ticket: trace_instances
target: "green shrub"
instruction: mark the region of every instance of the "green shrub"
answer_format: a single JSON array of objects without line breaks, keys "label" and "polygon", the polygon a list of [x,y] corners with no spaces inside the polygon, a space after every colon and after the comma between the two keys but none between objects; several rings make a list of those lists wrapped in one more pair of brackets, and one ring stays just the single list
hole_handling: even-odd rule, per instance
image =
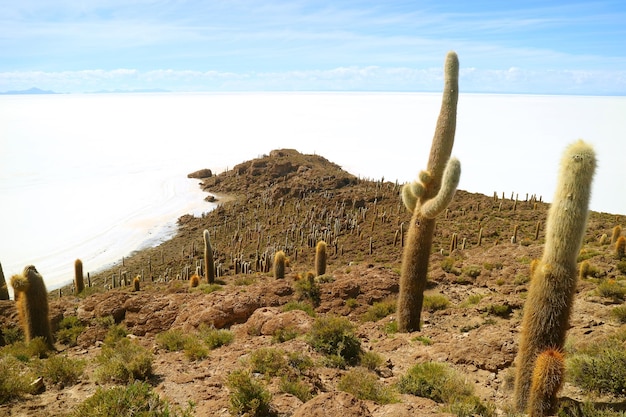
[{"label": "green shrub", "polygon": [[309,279],[305,278],[299,280],[295,282],[295,288],[300,300],[307,300],[311,302],[314,306],[318,306],[321,300],[321,290],[318,283],[313,279]]},{"label": "green shrub", "polygon": [[439,403],[450,403],[455,401],[460,398],[473,395],[473,387],[467,383],[464,379],[445,363],[431,362],[426,362],[417,364],[408,370],[407,374],[401,377],[397,385],[400,392],[430,399]]},{"label": "green shrub", "polygon": [[304,403],[311,399],[313,395],[310,388],[303,382],[298,377],[290,376],[283,376],[281,380],[279,388],[282,392],[287,393],[293,395],[299,399]]},{"label": "green shrub", "polygon": [[432,345],[433,343],[431,339],[425,336],[417,336],[412,339],[413,341],[417,341],[421,343],[426,346]]},{"label": "green shrub", "polygon": [[381,404],[387,404],[397,402],[395,394],[392,388],[384,385],[379,381],[377,376],[363,368],[359,367],[349,370],[341,379],[338,385],[338,389],[349,393],[362,400],[369,400]]},{"label": "green shrub", "polygon": [[34,380],[35,377],[24,363],[12,355],[0,355],[0,386],[0,404],[4,404],[10,400],[21,397],[31,391],[30,383]]},{"label": "green shrub", "polygon": [[275,343],[283,343],[290,340],[295,339],[298,335],[298,331],[290,326],[285,328],[280,328],[276,329],[276,330],[272,336],[272,341]]},{"label": "green shrub", "polygon": [[41,375],[47,380],[55,384],[60,384],[64,386],[70,386],[76,384],[80,379],[83,374],[86,364],[85,360],[76,359],[72,359],[66,356],[57,355],[49,358],[43,361],[41,367]]},{"label": "green shrub", "polygon": [[19,341],[7,346],[2,347],[0,350],[0,355],[10,355],[21,361],[26,363],[35,358],[43,358],[48,356],[49,351],[47,343],[40,337],[32,339],[28,344],[24,341]]},{"label": "green shrub", "polygon": [[20,341],[24,341],[24,336],[21,328],[17,327],[8,327],[0,329],[1,335],[4,340],[4,345],[10,345]]},{"label": "green shrub", "polygon": [[115,344],[126,337],[128,333],[125,327],[121,325],[111,325],[108,329],[108,331],[104,339],[104,344],[107,346],[115,346]]},{"label": "green shrub", "polygon": [[462,270],[463,274],[471,278],[475,278],[479,276],[481,272],[481,267],[476,265],[470,265],[472,266],[464,267]]},{"label": "green shrub", "polygon": [[355,299],[353,298],[349,298],[345,300],[345,305],[352,310],[353,309],[359,306],[359,302]]},{"label": "green shrub", "polygon": [[619,322],[623,324],[626,323],[626,306],[622,305],[621,306],[615,307],[611,310],[611,315]]},{"label": "green shrub", "polygon": [[331,316],[329,317],[319,318],[315,320],[308,336],[308,343],[317,351],[329,356],[332,362],[341,367],[346,364],[355,364],[358,360],[361,350],[361,343],[354,333],[354,327],[346,318]]},{"label": "green shrub", "polygon": [[287,355],[287,363],[290,368],[292,372],[299,374],[303,373],[314,366],[313,360],[307,355],[303,353],[299,352],[289,352]]},{"label": "green shrub", "polygon": [[612,279],[605,279],[600,282],[596,289],[596,294],[604,298],[610,298],[615,302],[619,302],[623,301],[626,294],[626,288],[618,282]]},{"label": "green shrub", "polygon": [[237,370],[228,375],[227,386],[230,390],[229,399],[230,405],[229,410],[234,415],[242,415],[246,412],[248,416],[255,417],[271,416],[271,394],[261,383],[254,381],[248,372],[241,370]]},{"label": "green shrub", "polygon": [[506,304],[492,304],[488,306],[487,306],[486,310],[488,314],[506,318],[508,318],[512,312],[512,309],[510,305]]},{"label": "green shrub", "polygon": [[198,287],[192,288],[189,290],[192,292],[201,292],[205,294],[209,294],[216,291],[221,291],[223,290],[223,286],[219,284],[213,283],[214,284],[210,284],[202,283],[204,284],[200,284]]},{"label": "green shrub", "polygon": [[455,264],[455,259],[451,257],[445,257],[441,262],[441,266],[442,270],[448,273],[452,273],[455,268],[454,266]]},{"label": "green shrub", "polygon": [[76,316],[69,316],[64,318],[60,321],[58,330],[56,333],[56,340],[61,343],[65,344],[69,346],[75,346],[77,343],[77,339],[80,334],[84,331],[85,327]]},{"label": "green shrub", "polygon": [[287,363],[284,357],[284,353],[279,350],[271,348],[263,348],[253,351],[250,355],[249,360],[252,372],[256,372],[261,373],[269,377],[277,376],[280,372],[284,371],[287,366]]},{"label": "green shrub", "polygon": [[82,417],[86,416],[95,417],[131,417],[135,416],[148,417],[192,417],[193,405],[190,404],[188,408],[184,410],[175,407],[171,409],[167,402],[159,398],[158,394],[154,393],[149,385],[144,382],[134,382],[127,386],[119,386],[106,389],[102,388],[98,388],[95,394],[84,401],[76,407],[70,415],[70,417]]},{"label": "green shrub", "polygon": [[282,307],[282,311],[285,312],[295,310],[301,310],[307,313],[309,316],[314,317],[316,316],[313,306],[309,303],[294,301],[290,301]]},{"label": "green shrub", "polygon": [[427,311],[432,312],[439,310],[443,310],[449,307],[450,303],[449,299],[445,296],[440,294],[435,294],[433,295],[424,295],[423,304],[423,310]]},{"label": "green shrub", "polygon": [[184,346],[183,350],[185,355],[188,360],[195,361],[204,359],[209,356],[209,348],[196,337],[190,336],[187,340]]},{"label": "green shrub", "polygon": [[153,356],[151,352],[128,339],[124,338],[111,345],[104,345],[101,352],[95,359],[100,364],[96,369],[96,378],[101,382],[111,381],[124,383],[136,380],[145,380],[152,375],[152,368]]},{"label": "green shrub", "polygon": [[360,365],[370,370],[374,370],[378,367],[382,365],[384,361],[383,357],[379,354],[373,351],[366,351],[361,354],[360,359]]},{"label": "green shrub", "polygon": [[604,394],[608,393],[618,395],[622,395],[626,394],[626,351],[619,340],[615,339],[608,339],[594,344],[569,356],[566,362],[567,375],[571,383],[585,390]]},{"label": "green shrub", "polygon": [[396,301],[391,301],[376,302],[370,307],[366,313],[362,315],[361,320],[364,322],[375,322],[379,320],[388,316],[396,311]]},{"label": "green shrub", "polygon": [[164,349],[170,352],[181,351],[185,348],[185,346],[189,341],[191,337],[186,333],[179,329],[171,329],[158,334],[155,339],[157,344],[159,348]]},{"label": "green shrub", "polygon": [[626,260],[622,260],[622,261],[617,262],[616,267],[621,273],[626,275]]},{"label": "green shrub", "polygon": [[579,417],[626,417],[626,412],[622,411],[616,411],[609,408],[595,407],[593,402],[586,401],[580,404],[572,400],[566,401],[560,400],[559,409],[557,412],[557,416],[562,417],[568,417],[572,416]]},{"label": "green shrub", "polygon": [[222,329],[215,329],[214,327],[210,326],[201,325],[199,329],[200,338],[202,339],[211,350],[230,344],[234,339],[234,334],[230,330]]}]

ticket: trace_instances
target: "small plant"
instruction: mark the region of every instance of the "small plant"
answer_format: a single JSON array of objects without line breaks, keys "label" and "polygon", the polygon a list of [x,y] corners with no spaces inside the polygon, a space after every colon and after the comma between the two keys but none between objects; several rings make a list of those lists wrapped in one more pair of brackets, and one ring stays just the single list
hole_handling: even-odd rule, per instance
[{"label": "small plant", "polygon": [[449,299],[445,296],[441,294],[436,294],[432,295],[425,295],[423,303],[423,310],[427,311],[432,312],[445,309],[449,307],[450,303]]},{"label": "small plant", "polygon": [[153,356],[151,352],[128,339],[124,338],[111,345],[104,344],[101,353],[95,358],[99,365],[96,369],[96,379],[102,382],[112,381],[125,383],[135,380],[145,380],[152,375],[152,368]]},{"label": "small plant", "polygon": [[144,382],[134,382],[127,386],[118,386],[106,389],[102,388],[98,388],[95,394],[84,401],[76,407],[70,415],[70,417],[81,417],[85,416],[96,417],[117,417],[131,416],[154,417],[193,417],[193,406],[191,403],[184,411],[176,407],[170,407],[169,403],[161,399],[157,394],[153,392],[151,386]]},{"label": "small plant", "polygon": [[55,384],[60,384],[64,386],[70,386],[76,384],[80,379],[83,374],[86,364],[85,360],[73,359],[66,356],[56,355],[45,360],[42,365],[41,373],[46,379]]},{"label": "small plant", "polygon": [[198,287],[194,289],[194,291],[198,291],[203,293],[205,294],[209,294],[216,291],[221,291],[223,290],[223,286],[219,284],[215,283],[209,284],[203,283],[198,285]]},{"label": "small plant", "polygon": [[596,294],[604,298],[610,298],[615,302],[619,302],[623,301],[626,294],[626,287],[623,286],[618,282],[612,279],[605,279],[607,280],[602,280],[596,289]]},{"label": "small plant", "polygon": [[316,315],[313,307],[310,303],[294,301],[290,301],[282,307],[282,311],[285,312],[295,310],[301,310],[307,313],[311,317],[315,317]]},{"label": "small plant", "polygon": [[315,306],[319,305],[320,302],[321,290],[312,273],[307,273],[307,277],[303,279],[297,280],[295,284],[295,288],[300,300],[307,300]]},{"label": "small plant", "polygon": [[433,343],[431,339],[425,336],[416,336],[411,340],[419,342],[426,346],[432,345]]},{"label": "small plant", "polygon": [[353,298],[349,298],[345,300],[345,306],[352,310],[359,306],[359,302],[355,299]]},{"label": "small plant", "polygon": [[269,391],[260,383],[254,380],[248,371],[240,370],[236,370],[228,376],[227,386],[230,391],[229,397],[230,405],[229,409],[232,414],[237,416],[245,414],[252,417],[261,417],[271,415],[271,401],[272,397]]},{"label": "small plant", "polygon": [[0,355],[0,375],[3,375],[0,379],[0,404],[3,404],[12,399],[19,398],[26,394],[31,392],[30,384],[34,378],[34,376],[25,364],[12,355]]},{"label": "small plant", "polygon": [[626,306],[625,307],[624,305],[615,307],[611,310],[611,314],[618,322],[623,324],[626,323]]},{"label": "small plant", "polygon": [[287,393],[293,395],[299,399],[304,403],[311,399],[313,395],[310,388],[297,377],[289,376],[283,376],[281,380],[279,388],[282,392]]},{"label": "small plant", "polygon": [[59,323],[58,328],[59,328],[56,334],[57,341],[61,343],[65,344],[69,346],[76,346],[78,337],[83,332],[85,328],[80,321],[77,316],[69,316],[63,318]]},{"label": "small plant", "polygon": [[272,336],[272,343],[283,343],[290,340],[295,339],[298,335],[298,331],[291,327],[286,327],[284,328],[280,328],[276,329],[276,330]]},{"label": "small plant", "polygon": [[391,301],[375,302],[361,318],[362,322],[374,322],[386,317],[391,314],[395,312],[396,308],[396,301],[390,300]]},{"label": "small plant", "polygon": [[448,273],[451,273],[457,276],[461,275],[462,271],[458,268],[454,266],[456,261],[453,257],[447,257],[441,262],[441,266],[444,271]]},{"label": "small plant", "polygon": [[339,389],[349,393],[362,400],[368,400],[373,401],[379,404],[389,404],[397,401],[394,391],[390,387],[386,386],[379,381],[376,375],[363,368],[359,367],[350,370],[342,377],[338,385]]},{"label": "small plant", "polygon": [[618,263],[617,261],[616,267],[620,272],[621,273],[626,275],[626,261],[619,261]]},{"label": "small plant", "polygon": [[171,329],[164,332],[160,333],[156,336],[156,341],[159,348],[164,349],[170,352],[181,351],[185,348],[191,337],[179,329]]},{"label": "small plant", "polygon": [[211,350],[230,344],[234,339],[234,334],[230,330],[222,329],[217,329],[203,325],[201,325],[199,331],[200,338],[202,339]]},{"label": "small plant", "polygon": [[566,362],[567,376],[571,383],[585,390],[603,394],[625,395],[626,391],[626,352],[618,339],[607,339],[594,344],[569,356]]},{"label": "small plant", "polygon": [[0,349],[0,355],[11,355],[22,362],[27,363],[34,359],[47,357],[49,351],[46,343],[40,336],[27,343],[23,341],[16,342],[11,345],[6,346]]},{"label": "small plant", "polygon": [[277,376],[280,372],[284,371],[287,366],[287,363],[284,357],[284,353],[279,350],[271,348],[262,348],[254,351],[250,354],[249,361],[252,372],[257,372],[265,375],[268,377],[272,377]]},{"label": "small plant", "polygon": [[510,305],[506,304],[492,304],[488,306],[487,305],[486,311],[488,314],[497,316],[499,317],[508,318],[512,312],[512,309]]},{"label": "small plant", "polygon": [[394,334],[398,332],[398,322],[395,320],[393,320],[386,323],[383,328],[384,332],[388,334]]},{"label": "small plant", "polygon": [[482,294],[470,294],[467,299],[458,306],[464,308],[478,304],[482,299],[485,296]]},{"label": "small plant", "polygon": [[299,352],[289,352],[287,355],[287,363],[291,371],[299,374],[303,373],[314,366],[313,360],[307,355],[303,353]]},{"label": "small plant", "polygon": [[237,277],[233,282],[234,285],[239,286],[247,286],[252,285],[255,281],[255,279],[251,277],[245,276],[241,277]]},{"label": "small plant", "polygon": [[115,346],[118,342],[127,337],[128,333],[125,327],[121,325],[113,325],[109,328],[104,340],[104,345],[111,347]]},{"label": "small plant", "polygon": [[360,365],[365,368],[372,371],[381,366],[384,362],[383,357],[379,354],[373,351],[365,351],[360,356]]},{"label": "small plant", "polygon": [[465,267],[462,270],[463,274],[471,278],[475,278],[479,276],[481,272],[481,266],[472,265],[471,266]]},{"label": "small plant", "polygon": [[336,359],[332,362],[342,367],[346,364],[356,364],[359,358],[361,351],[361,342],[355,334],[353,325],[346,318],[329,316],[329,317],[319,318],[315,320],[308,336],[308,342],[315,350],[328,356],[332,359]]}]

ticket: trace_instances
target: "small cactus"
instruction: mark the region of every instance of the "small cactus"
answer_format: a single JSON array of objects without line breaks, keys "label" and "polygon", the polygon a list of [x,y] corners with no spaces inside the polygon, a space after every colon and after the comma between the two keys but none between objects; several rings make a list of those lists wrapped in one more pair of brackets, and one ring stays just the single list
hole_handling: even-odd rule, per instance
[{"label": "small cactus", "polygon": [[26,342],[29,342],[35,338],[42,337],[50,350],[54,349],[49,317],[48,294],[43,279],[34,266],[30,265],[25,267],[23,273],[14,275],[11,279],[11,284],[15,292],[16,298],[16,305],[21,323],[24,331]]},{"label": "small cactus", "polygon": [[284,279],[285,277],[286,257],[284,251],[279,251],[275,253],[273,269],[274,273],[274,277],[277,279]]},{"label": "small cactus", "polygon": [[133,281],[133,291],[137,292],[140,291],[140,276],[136,276]]},{"label": "small cactus", "polygon": [[75,264],[74,262],[75,277],[74,281],[76,292],[76,294],[79,294],[84,291],[84,285],[83,266],[82,262],[80,259],[76,259]]},{"label": "small cactus", "polygon": [[323,241],[319,241],[316,246],[315,262],[315,266],[316,276],[320,276],[325,274],[326,270],[326,250],[327,244]]},{"label": "small cactus", "polygon": [[617,240],[615,244],[615,246],[616,258],[619,260],[623,259],[626,255],[626,239],[624,236],[620,236]]},{"label": "small cactus", "polygon": [[557,349],[548,349],[538,355],[533,372],[528,409],[528,413],[530,417],[541,417],[555,414],[557,405],[556,396],[564,381],[565,367],[563,354]]},{"label": "small cactus", "polygon": [[190,277],[190,281],[189,282],[190,288],[195,288],[199,286],[200,279],[199,275],[195,274]]},{"label": "small cactus", "polygon": [[620,225],[616,225],[613,229],[612,231],[611,244],[615,245],[617,241],[621,235],[622,231],[622,229]]}]

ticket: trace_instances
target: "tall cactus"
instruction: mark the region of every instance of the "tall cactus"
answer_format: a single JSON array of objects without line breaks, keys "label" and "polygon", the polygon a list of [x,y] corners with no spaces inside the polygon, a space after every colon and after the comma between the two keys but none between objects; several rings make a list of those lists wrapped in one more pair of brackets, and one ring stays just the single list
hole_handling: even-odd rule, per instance
[{"label": "tall cactus", "polygon": [[274,274],[275,279],[285,279],[286,256],[284,251],[279,251],[275,253],[273,268]]},{"label": "tall cactus", "polygon": [[5,279],[1,264],[0,265],[0,300],[9,300],[9,296],[8,289]]},{"label": "tall cactus", "polygon": [[429,259],[435,225],[435,217],[445,209],[453,197],[460,178],[460,162],[454,158],[450,158],[455,136],[458,95],[458,84],[459,64],[456,52],[449,52],[446,57],[444,68],[444,88],[441,108],[436,127],[426,171],[420,172],[418,181],[403,187],[403,200],[408,209],[413,213],[403,254],[397,311],[398,329],[402,332],[419,331],[424,290],[426,285]]},{"label": "tall cactus", "polygon": [[43,279],[34,266],[30,265],[25,267],[23,273],[15,275],[11,278],[11,284],[15,292],[17,303],[17,309],[24,332],[26,341],[28,342],[37,337],[42,337],[46,343],[49,349],[53,349],[53,339],[49,319],[49,312],[47,292]]},{"label": "tall cactus", "polygon": [[518,410],[522,412],[526,410],[533,373],[538,355],[548,349],[562,350],[564,343],[577,282],[576,263],[586,227],[591,186],[596,164],[595,152],[591,146],[580,140],[567,147],[562,158],[556,192],[548,214],[546,229],[546,240],[543,256],[532,277],[528,295],[525,303],[520,342],[516,365],[515,402]]},{"label": "tall cactus", "polygon": [[84,291],[84,285],[83,266],[82,262],[80,259],[76,259],[75,264],[74,262],[75,272],[75,286],[76,294],[79,294]]},{"label": "tall cactus", "polygon": [[325,274],[326,270],[326,249],[327,245],[325,241],[322,240],[317,243],[316,247],[315,260],[315,270],[316,276],[320,276]]},{"label": "tall cactus", "polygon": [[205,273],[207,280],[208,284],[213,284],[215,280],[215,269],[213,255],[212,247],[211,247],[209,231],[205,229],[203,232],[204,246],[204,259]]}]

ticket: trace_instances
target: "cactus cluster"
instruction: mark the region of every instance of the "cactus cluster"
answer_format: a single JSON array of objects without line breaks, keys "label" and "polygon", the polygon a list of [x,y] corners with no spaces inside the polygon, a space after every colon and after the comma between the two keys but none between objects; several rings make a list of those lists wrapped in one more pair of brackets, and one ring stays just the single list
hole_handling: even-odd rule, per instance
[{"label": "cactus cluster", "polygon": [[397,310],[398,330],[402,332],[419,331],[424,290],[426,285],[429,260],[436,217],[448,206],[456,190],[460,177],[460,162],[455,158],[450,158],[456,129],[456,114],[458,98],[458,84],[459,66],[457,54],[450,51],[446,57],[444,68],[445,81],[441,108],[437,123],[426,170],[420,172],[418,180],[402,188],[402,198],[406,207],[413,213],[403,254]]}]

